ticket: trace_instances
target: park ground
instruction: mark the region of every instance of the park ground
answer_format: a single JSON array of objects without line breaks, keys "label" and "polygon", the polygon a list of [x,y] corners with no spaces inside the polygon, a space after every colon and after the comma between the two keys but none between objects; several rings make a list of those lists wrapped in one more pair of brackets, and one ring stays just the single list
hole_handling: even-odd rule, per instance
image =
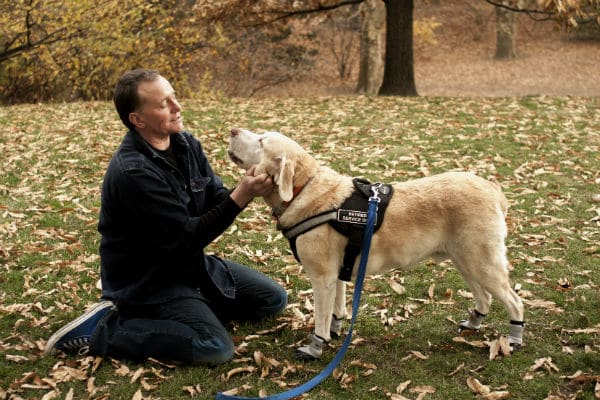
[{"label": "park ground", "polygon": [[[455,2],[442,1],[438,6],[429,2],[415,2],[415,21],[421,20],[434,21],[440,24],[434,31],[436,44],[425,43],[416,36],[414,61],[416,85],[420,96],[477,97],[534,96],[540,95],[559,96],[600,96],[600,34],[596,33],[594,37],[567,31],[551,21],[537,22],[523,14],[518,16],[517,59],[495,61],[496,29],[494,8],[482,0],[462,0]],[[321,75],[292,88],[287,87],[277,91],[281,95],[311,95],[350,94],[354,92],[358,70],[356,56],[351,76],[344,80],[336,79],[334,61],[323,52],[322,65],[316,70],[323,71]]]}]

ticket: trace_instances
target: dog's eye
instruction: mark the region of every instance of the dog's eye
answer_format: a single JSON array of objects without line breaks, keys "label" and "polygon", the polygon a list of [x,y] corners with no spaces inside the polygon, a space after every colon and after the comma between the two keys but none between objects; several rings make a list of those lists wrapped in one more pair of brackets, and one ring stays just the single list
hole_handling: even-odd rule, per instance
[{"label": "dog's eye", "polygon": [[262,149],[263,145],[263,138],[260,138],[259,141],[259,145]]}]

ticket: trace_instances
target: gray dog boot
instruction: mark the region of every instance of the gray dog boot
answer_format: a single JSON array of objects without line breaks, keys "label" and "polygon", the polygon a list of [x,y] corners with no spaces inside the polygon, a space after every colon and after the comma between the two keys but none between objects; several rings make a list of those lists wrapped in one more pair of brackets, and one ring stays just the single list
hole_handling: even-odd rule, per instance
[{"label": "gray dog boot", "polygon": [[333,315],[330,327],[330,333],[331,337],[336,339],[340,337],[341,337],[342,327],[343,322],[345,318],[344,317],[338,318],[334,313]]},{"label": "gray dog boot", "polygon": [[523,321],[516,321],[510,320],[510,328],[508,338],[510,345],[512,352],[519,351],[522,345],[522,341],[524,329],[524,325],[525,325]]},{"label": "gray dog boot", "polygon": [[485,314],[483,314],[474,309],[469,311],[468,320],[461,320],[458,325],[458,329],[459,333],[465,330],[478,331],[485,316]]},{"label": "gray dog boot", "polygon": [[323,348],[328,344],[324,339],[314,333],[308,336],[311,341],[309,345],[300,347],[296,351],[296,358],[303,360],[312,360],[320,358],[323,352]]}]

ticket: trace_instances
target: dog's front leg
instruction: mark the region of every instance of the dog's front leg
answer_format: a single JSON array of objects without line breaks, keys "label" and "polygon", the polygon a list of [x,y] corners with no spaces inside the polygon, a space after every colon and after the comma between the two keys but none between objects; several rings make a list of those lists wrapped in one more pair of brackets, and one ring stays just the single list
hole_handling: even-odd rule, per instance
[{"label": "dog's front leg", "polygon": [[310,335],[310,344],[297,349],[296,354],[298,358],[305,359],[316,359],[321,357],[324,348],[330,339],[330,328],[336,294],[336,287],[337,275],[328,276],[323,274],[319,274],[311,277],[314,295],[315,319],[315,333]]},{"label": "dog's front leg", "polygon": [[345,290],[346,290],[346,282],[338,279],[336,285],[336,293],[333,311],[333,314],[330,327],[330,334],[332,338],[338,338],[341,336],[342,328],[342,324],[347,314]]}]

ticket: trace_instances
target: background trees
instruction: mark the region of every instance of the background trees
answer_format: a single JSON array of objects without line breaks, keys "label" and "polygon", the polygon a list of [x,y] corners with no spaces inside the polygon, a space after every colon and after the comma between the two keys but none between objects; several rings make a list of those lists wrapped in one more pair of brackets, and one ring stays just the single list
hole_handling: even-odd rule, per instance
[{"label": "background trees", "polygon": [[[359,48],[361,56],[358,89],[371,93],[406,95],[417,95],[412,59],[413,46],[429,37],[435,25],[413,20],[413,0],[289,0],[267,1],[237,0],[156,0],[152,2],[141,0],[16,0],[0,3],[0,102],[33,102],[50,100],[109,99],[114,81],[124,70],[140,66],[156,68],[169,77],[183,95],[204,91],[246,96],[250,96],[277,85],[298,82],[315,73],[316,63],[325,51],[339,60],[332,66],[342,78],[348,75]],[[499,29],[498,55],[514,56],[515,42],[510,19],[518,9],[537,18],[553,18],[563,26],[589,26],[597,24],[599,0],[519,0],[481,0],[497,7],[498,15],[507,18],[506,29]],[[382,14],[376,8],[385,8],[386,21],[382,22]],[[500,47],[503,36],[511,47]],[[376,33],[376,29],[385,29],[385,36]]]},{"label": "background trees", "polygon": [[109,99],[112,89],[111,83],[124,70],[142,65],[152,65],[177,80],[177,70],[191,61],[188,55],[194,49],[204,44],[199,37],[202,31],[196,31],[192,24],[180,26],[179,22],[183,19],[192,20],[192,16],[185,13],[182,1],[166,0],[151,3],[141,0],[129,0],[125,2],[114,0],[86,0],[74,1],[52,0],[19,0],[12,2],[2,2],[0,13],[0,87],[5,101],[28,101],[86,99]]}]

